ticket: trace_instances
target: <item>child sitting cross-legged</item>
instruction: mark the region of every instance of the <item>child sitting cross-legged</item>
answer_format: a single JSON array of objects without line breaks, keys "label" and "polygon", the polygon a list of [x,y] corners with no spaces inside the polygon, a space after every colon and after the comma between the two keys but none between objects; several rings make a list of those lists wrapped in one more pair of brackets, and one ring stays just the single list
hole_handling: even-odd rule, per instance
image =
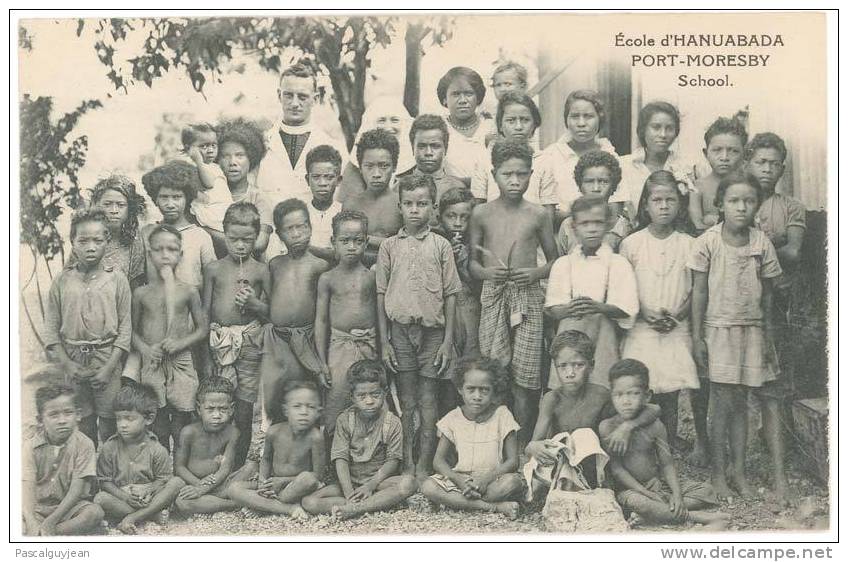
[{"label": "child sitting cross-legged", "polygon": [[[454,380],[464,403],[442,418],[437,425],[440,437],[434,460],[434,467],[438,473],[421,483],[421,491],[431,501],[454,509],[499,512],[513,519],[518,516],[519,504],[515,501],[521,497],[524,485],[518,473],[518,425],[506,406],[500,404],[500,398],[508,387],[508,372],[498,361],[483,358],[466,361],[458,371]],[[459,460],[451,467],[450,458]]]},{"label": "child sitting cross-legged", "polygon": [[[708,525],[710,529],[720,530],[725,526],[727,515],[719,512],[701,511],[710,506],[717,504],[716,492],[707,483],[681,483],[673,459],[666,429],[661,421],[655,420],[651,425],[634,428],[627,451],[619,454],[610,449],[610,469],[618,488],[617,500],[626,511],[633,511],[648,522],[662,524],[692,522]],[[647,405],[651,397],[648,368],[640,361],[633,359],[624,359],[613,365],[609,373],[612,401],[617,415],[602,422],[599,427],[602,442],[621,424],[635,419]]]},{"label": "child sitting cross-legged", "polygon": [[343,411],[337,419],[330,459],[334,464],[338,482],[323,488],[302,500],[303,509],[312,514],[331,513],[342,520],[371,512],[385,510],[402,502],[417,491],[413,476],[398,474],[403,457],[403,434],[400,420],[385,407],[387,383],[385,370],[379,361],[364,359],[353,364],[347,373],[353,406]]},{"label": "child sitting cross-legged", "polygon": [[155,517],[161,522],[167,515],[167,511],[183,484],[181,480],[173,476],[173,465],[168,451],[150,430],[158,411],[159,399],[156,391],[151,385],[131,383],[120,389],[113,403],[117,426],[117,433],[108,439],[101,448],[97,461],[97,474],[101,490],[93,499],[104,511],[107,519],[119,521],[118,529],[127,534],[136,534],[136,523]]}]

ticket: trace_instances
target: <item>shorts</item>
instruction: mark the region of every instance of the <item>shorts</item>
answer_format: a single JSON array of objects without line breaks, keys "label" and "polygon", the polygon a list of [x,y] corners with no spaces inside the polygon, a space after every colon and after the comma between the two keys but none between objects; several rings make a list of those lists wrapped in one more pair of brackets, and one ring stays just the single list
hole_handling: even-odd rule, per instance
[{"label": "shorts", "polygon": [[[62,518],[58,521],[59,523],[67,521],[81,513],[87,506],[95,505],[91,500],[81,499],[70,508]],[[53,505],[45,505],[36,503],[34,511],[37,519],[40,523],[55,511],[59,504]]]},{"label": "shorts", "polygon": [[440,375],[437,367],[434,363],[437,353],[445,338],[445,332],[443,327],[427,327],[415,324],[404,324],[391,321],[391,344],[394,349],[399,371],[410,372],[416,372],[421,376],[436,379],[446,378],[450,369],[445,369],[445,375]]},{"label": "shorts", "polygon": [[[73,381],[66,378],[66,381],[77,389],[77,397],[82,413],[82,417],[87,417],[93,414],[106,418],[114,418],[113,402],[121,387],[121,375],[122,367],[120,364],[110,376],[105,387],[95,388],[87,381]],[[76,345],[65,342],[63,345],[66,352],[72,360],[86,367],[99,368],[107,362],[111,355],[113,346],[111,344],[105,345]]]}]

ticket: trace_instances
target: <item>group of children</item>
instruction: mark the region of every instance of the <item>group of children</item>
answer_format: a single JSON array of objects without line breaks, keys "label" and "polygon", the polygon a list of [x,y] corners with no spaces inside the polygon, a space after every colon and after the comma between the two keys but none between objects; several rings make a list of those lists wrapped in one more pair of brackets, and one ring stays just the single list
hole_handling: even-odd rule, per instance
[{"label": "group of children", "polygon": [[[498,110],[498,138],[491,142],[490,178],[498,194],[480,196],[469,183],[443,171],[450,133],[443,118],[419,115],[408,132],[416,167],[394,177],[400,152],[398,139],[384,128],[365,131],[355,146],[363,187],[339,204],[333,197],[342,180],[342,158],[332,146],[316,146],[305,157],[311,200],[264,201],[250,178],[263,154],[260,133],[242,120],[218,130],[193,125],[183,134],[188,161],[169,162],[145,174],[141,182],[163,219],[138,230],[143,203],[128,178],[112,177],[97,184],[92,209],[74,215],[70,230],[73,258],[51,286],[44,340],[51,358],[60,364],[66,381],[37,390],[38,433],[28,443],[24,467],[24,523],[30,534],[83,534],[96,528],[104,517],[129,534],[142,520],[166,518],[171,508],[186,514],[245,508],[299,517],[322,513],[348,518],[399,504],[419,489],[432,503],[458,509],[497,511],[515,517],[528,483],[517,474],[521,456],[546,467],[558,463],[556,435],[585,427],[599,432],[622,507],[653,521],[722,524],[723,514],[701,510],[736,492],[753,494],[745,476],[748,391],[762,399],[764,432],[772,454],[775,493],[787,498],[782,431],[783,400],[792,392],[775,350],[774,297],[785,284],[782,270],[796,265],[803,236],[803,207],[773,190],[782,173],[787,147],[775,134],[763,133],[751,140],[736,120],[719,119],[707,130],[704,153],[713,173],[696,180],[648,162],[662,142],[655,115],[670,117],[679,134],[679,115],[668,103],[639,122],[648,174],[635,201],[615,196],[624,172],[616,155],[592,147],[602,113],[586,93],[566,102],[565,121],[572,124],[573,180],[580,192],[565,209],[537,178],[540,161],[529,144],[540,117],[527,95],[505,92]],[[677,433],[678,392],[691,389],[697,436],[692,461],[712,466],[711,484],[682,485],[670,449],[683,447]],[[260,411],[265,431],[261,460],[248,460],[255,417]],[[279,256],[268,249],[272,228],[281,244]]]}]

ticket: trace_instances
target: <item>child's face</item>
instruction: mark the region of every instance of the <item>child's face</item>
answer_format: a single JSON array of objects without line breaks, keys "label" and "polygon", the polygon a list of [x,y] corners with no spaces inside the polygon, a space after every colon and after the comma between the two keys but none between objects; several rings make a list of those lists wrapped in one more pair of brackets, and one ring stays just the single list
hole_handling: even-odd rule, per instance
[{"label": "child's face", "polygon": [[149,251],[150,258],[155,270],[159,271],[165,267],[173,269],[179,264],[182,256],[181,240],[172,234],[167,232],[160,232],[153,236],[149,240]]},{"label": "child's face", "polygon": [[466,232],[469,223],[472,210],[472,202],[467,202],[452,204],[441,210],[441,215],[440,220],[443,228],[447,231],[453,233],[462,233]]},{"label": "child's face", "polygon": [[453,80],[448,87],[446,91],[446,104],[452,119],[462,122],[472,119],[480,100],[477,100],[476,94],[469,81],[464,78],[460,77]]},{"label": "child's face", "polygon": [[352,390],[351,396],[354,407],[366,418],[373,418],[378,416],[383,405],[385,397],[385,391],[378,382],[362,382],[355,385]]},{"label": "child's face", "polygon": [[573,224],[576,236],[584,249],[593,251],[599,249],[607,230],[607,221],[608,219],[607,210],[604,205],[597,205],[573,215]]},{"label": "child's face", "polygon": [[87,221],[77,225],[75,235],[72,241],[72,249],[79,262],[84,264],[89,267],[97,265],[101,260],[105,252],[106,246],[110,238],[109,232],[104,224],[99,221]]},{"label": "child's face", "polygon": [[349,265],[358,263],[365,251],[367,240],[367,233],[361,221],[344,221],[338,225],[337,231],[332,238],[333,247],[337,257],[341,263]]},{"label": "child's face", "polygon": [[527,191],[532,170],[531,166],[524,160],[520,158],[514,157],[502,162],[501,166],[493,170],[493,174],[496,182],[500,190],[501,196],[510,200],[517,200],[523,197],[524,193]]},{"label": "child's face", "polygon": [[391,153],[386,149],[379,148],[377,149],[368,149],[363,154],[361,165],[361,170],[363,177],[368,189],[378,192],[383,192],[388,188],[394,171],[394,164],[392,160]]},{"label": "child's face", "polygon": [[414,136],[413,147],[413,151],[417,168],[424,173],[431,174],[436,172],[441,169],[446,149],[444,138],[441,130],[435,129],[417,131]]},{"label": "child's face", "polygon": [[406,190],[401,192],[399,205],[403,220],[404,225],[408,227],[417,228],[422,227],[428,223],[434,208],[434,204],[429,189],[425,187],[419,187],[413,190]]},{"label": "child's face", "polygon": [[631,420],[637,417],[648,401],[651,395],[651,391],[643,387],[638,377],[634,376],[622,376],[613,381],[611,391],[611,397],[612,403],[617,413],[625,420]]},{"label": "child's face", "polygon": [[723,196],[721,203],[720,208],[724,215],[724,222],[729,225],[739,229],[753,225],[755,215],[759,206],[759,202],[756,189],[746,183],[738,183],[728,187]]},{"label": "child's face", "polygon": [[119,233],[128,216],[128,205],[127,198],[121,193],[112,189],[108,189],[102,193],[96,207],[104,212],[109,222],[109,229],[115,234]]},{"label": "child's face", "polygon": [[515,69],[507,69],[507,70],[494,74],[492,79],[494,94],[499,101],[505,93],[512,92],[525,93],[526,89],[526,85],[521,82]]},{"label": "child's face", "polygon": [[394,136],[397,137],[400,132],[401,122],[401,117],[393,114],[379,115],[375,122],[376,128],[383,129],[389,132]]},{"label": "child's face", "polygon": [[225,393],[211,392],[204,395],[202,399],[197,405],[197,411],[205,431],[211,433],[216,433],[224,429],[230,422],[233,412],[233,404],[230,396]]},{"label": "child's face", "polygon": [[718,134],[711,138],[709,145],[704,150],[704,154],[714,173],[719,176],[722,177],[735,170],[742,161],[743,155],[743,148],[742,141],[737,135],[731,134]]},{"label": "child's face", "polygon": [[677,126],[671,115],[663,112],[656,112],[651,116],[646,125],[644,133],[645,144],[645,148],[648,153],[659,154],[666,153],[678,134]]},{"label": "child's face", "polygon": [[230,185],[237,184],[246,178],[250,168],[250,162],[245,147],[239,143],[231,142],[225,142],[220,146],[219,164]]},{"label": "child's face", "polygon": [[674,187],[663,185],[655,185],[650,187],[650,192],[647,199],[647,210],[652,223],[659,225],[668,225],[674,222],[679,213],[681,204],[680,193]]},{"label": "child's face", "polygon": [[612,175],[609,169],[604,166],[594,166],[586,169],[583,173],[582,179],[579,187],[581,192],[587,197],[608,200],[612,187]]},{"label": "child's face", "polygon": [[228,254],[236,260],[244,260],[249,258],[253,250],[256,241],[258,237],[258,233],[252,226],[239,224],[228,224],[224,230],[225,240]]},{"label": "child's face", "polygon": [[315,162],[310,168],[307,174],[306,179],[314,199],[319,202],[331,202],[337,186],[341,178],[339,174],[339,170],[337,166],[330,162]]},{"label": "child's face", "polygon": [[784,171],[784,163],[781,152],[774,148],[760,148],[755,150],[751,157],[748,167],[749,172],[757,178],[763,188],[769,191],[773,191],[775,186],[782,176]]},{"label": "child's face", "polygon": [[472,414],[479,414],[488,410],[492,404],[495,397],[495,390],[491,374],[483,370],[472,369],[464,374],[463,378],[463,382],[460,392],[466,409]]},{"label": "child's face", "polygon": [[65,443],[76,428],[80,418],[80,410],[76,407],[73,396],[69,395],[62,395],[58,397],[48,401],[43,405],[42,410],[38,417],[39,421],[42,425],[50,443],[55,444]]},{"label": "child's face", "polygon": [[554,360],[554,365],[558,379],[563,389],[572,392],[580,390],[586,382],[593,369],[593,363],[576,350],[567,346],[559,350]]},{"label": "child's face", "polygon": [[117,432],[123,441],[132,441],[137,439],[147,431],[147,426],[153,422],[153,416],[149,417],[137,411],[116,411],[115,413]]},{"label": "child's face", "polygon": [[182,190],[165,186],[161,188],[156,198],[155,203],[162,214],[164,222],[168,224],[176,223],[184,217],[187,203],[186,196]]},{"label": "child's face", "polygon": [[521,104],[513,103],[505,106],[501,124],[501,130],[504,138],[522,141],[526,141],[532,137],[535,131],[535,123],[530,108]]},{"label": "child's face", "polygon": [[309,122],[313,105],[316,99],[316,95],[312,78],[308,77],[286,76],[281,81],[278,93],[283,113],[283,119],[286,124],[295,126],[305,124]]},{"label": "child's face", "polygon": [[280,238],[290,252],[295,253],[300,253],[307,250],[311,237],[311,227],[307,213],[301,210],[297,210],[287,214],[282,218],[278,232]]},{"label": "child's face", "polygon": [[306,388],[300,388],[290,392],[286,395],[282,410],[291,427],[294,431],[302,432],[314,426],[320,415],[321,411],[320,397],[314,390]]},{"label": "child's face", "polygon": [[570,105],[566,120],[566,126],[570,132],[574,140],[580,143],[585,144],[593,141],[598,134],[600,123],[600,119],[595,107],[591,102],[584,100],[576,100]]},{"label": "child's face", "polygon": [[208,164],[214,162],[218,155],[218,143],[216,133],[211,131],[209,132],[195,132],[196,138],[189,148],[198,148],[203,158],[204,163]]}]

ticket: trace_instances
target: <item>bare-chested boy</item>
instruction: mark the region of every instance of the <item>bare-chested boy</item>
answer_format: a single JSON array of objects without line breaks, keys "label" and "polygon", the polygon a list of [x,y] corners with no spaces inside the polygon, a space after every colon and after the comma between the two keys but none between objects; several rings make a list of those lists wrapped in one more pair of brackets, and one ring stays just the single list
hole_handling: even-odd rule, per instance
[{"label": "bare-chested boy", "polygon": [[316,377],[324,387],[330,382],[326,365],[317,354],[314,338],[315,306],[317,295],[318,277],[330,268],[330,264],[308,252],[311,236],[310,220],[306,204],[298,199],[288,199],[275,206],[273,218],[277,234],[288,250],[288,254],[275,257],[270,263],[269,315],[271,323],[265,327],[261,373],[264,412],[273,421],[279,421],[279,406],[282,402],[282,385],[289,380]]},{"label": "bare-chested boy", "polygon": [[148,261],[151,269],[148,273],[148,284],[134,289],[132,305],[133,332],[132,336],[133,346],[141,357],[141,369],[138,382],[151,385],[156,391],[160,406],[152,429],[162,445],[171,450],[170,441],[172,437],[176,448],[183,427],[190,422],[195,406],[195,395],[198,385],[198,376],[192,358],[191,348],[206,337],[208,322],[197,289],[176,277],[175,270],[182,257],[182,237],[180,231],[168,224],[159,224],[151,231],[147,240]]},{"label": "bare-chested boy", "polygon": [[[630,446],[621,454],[610,451],[610,469],[618,487],[617,500],[625,510],[634,511],[649,522],[663,524],[691,522],[704,524],[715,530],[723,529],[728,515],[718,512],[700,511],[717,503],[716,493],[708,483],[680,483],[672,455],[665,426],[658,418],[651,424],[633,429],[630,440]],[[602,442],[622,424],[631,422],[639,416],[650,400],[649,371],[643,363],[634,359],[624,359],[613,365],[609,372],[612,402],[617,414],[601,423],[599,429]]]},{"label": "bare-chested boy", "polygon": [[384,240],[396,234],[404,222],[398,208],[398,195],[392,179],[398,162],[399,145],[395,136],[383,129],[373,129],[364,133],[357,145],[356,151],[358,163],[366,184],[366,190],[345,200],[343,210],[362,211],[368,218],[368,233],[367,244],[363,261],[368,268],[375,264],[380,245]]},{"label": "bare-chested boy", "polygon": [[[479,337],[481,354],[510,367],[512,378],[513,411],[520,426],[519,443],[522,448],[527,443],[536,419],[541,385],[543,317],[544,292],[538,281],[548,277],[551,266],[557,255],[551,216],[542,206],[526,201],[523,196],[527,189],[532,171],[532,149],[525,143],[511,140],[495,141],[492,150],[493,175],[500,191],[500,198],[475,207],[471,217],[470,240],[473,256],[469,269],[472,276],[483,281]],[[537,252],[540,245],[547,260],[545,265],[537,266]]]},{"label": "bare-chested boy", "polygon": [[323,413],[324,424],[328,435],[332,434],[338,414],[350,404],[350,393],[346,376],[351,364],[363,359],[375,359],[377,355],[377,302],[375,274],[362,264],[362,257],[367,244],[368,219],[363,212],[355,211],[343,211],[334,217],[332,242],[338,263],[334,268],[320,276],[318,283],[315,328],[315,339],[319,357],[328,365],[331,381]]},{"label": "bare-chested boy", "polygon": [[311,380],[291,380],[286,383],[283,390],[284,395],[283,412],[287,420],[271,426],[265,436],[263,455],[259,464],[258,482],[245,481],[233,482],[229,490],[230,498],[239,505],[263,512],[287,515],[298,518],[308,517],[300,504],[302,498],[316,491],[323,486],[322,480],[327,468],[327,452],[323,434],[317,426],[321,415],[321,398],[318,386]]},{"label": "bare-chested boy", "polygon": [[185,484],[180,490],[175,503],[177,510],[184,514],[209,513],[234,509],[238,506],[228,497],[227,490],[230,482],[239,430],[231,423],[233,410],[233,385],[223,377],[211,376],[202,382],[197,392],[197,412],[200,420],[183,428],[175,455],[174,472]]},{"label": "bare-chested boy", "polygon": [[235,460],[235,468],[244,465],[251,442],[254,405],[258,398],[263,339],[263,325],[268,316],[268,306],[264,299],[270,284],[269,267],[253,258],[252,250],[261,229],[259,212],[253,204],[244,201],[235,203],[228,208],[223,219],[224,239],[227,250],[227,256],[207,266],[204,271],[203,305],[210,317],[209,343],[212,354],[215,374],[229,380],[235,388],[234,422],[240,433]]}]

